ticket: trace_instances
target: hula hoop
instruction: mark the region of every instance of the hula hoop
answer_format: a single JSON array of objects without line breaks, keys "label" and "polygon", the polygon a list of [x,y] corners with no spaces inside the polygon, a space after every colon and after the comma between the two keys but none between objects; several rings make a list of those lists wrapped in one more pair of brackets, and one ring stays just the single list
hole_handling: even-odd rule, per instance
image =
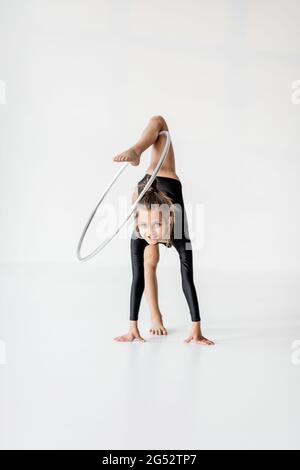
[{"label": "hula hoop", "polygon": [[117,234],[128,220],[134,211],[135,208],[147,190],[148,190],[160,169],[167,155],[170,145],[171,141],[169,131],[160,131],[158,135],[166,135],[166,142],[160,158],[154,171],[143,189],[137,199],[133,204],[129,210],[125,218],[121,223],[117,230],[109,237],[105,240],[93,251],[85,257],[81,256],[81,251],[82,243],[87,231],[90,224],[93,219],[96,212],[98,208],[109,191],[115,182],[119,177],[124,170],[132,163],[129,162],[125,163],[118,171],[104,191],[97,205],[91,214],[85,226],[79,241],[77,248],[77,258],[81,261],[86,261],[92,258],[104,248]]}]

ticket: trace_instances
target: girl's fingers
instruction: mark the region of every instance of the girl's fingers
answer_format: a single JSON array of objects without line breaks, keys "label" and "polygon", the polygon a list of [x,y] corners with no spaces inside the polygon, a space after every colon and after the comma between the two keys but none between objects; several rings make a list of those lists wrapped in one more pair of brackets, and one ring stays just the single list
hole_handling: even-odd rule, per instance
[{"label": "girl's fingers", "polygon": [[192,339],[192,337],[190,336],[183,342],[189,343]]},{"label": "girl's fingers", "polygon": [[206,339],[202,340],[195,341],[198,342],[196,343],[208,345],[212,345],[215,344],[211,341]]},{"label": "girl's fingers", "polygon": [[204,342],[209,345],[213,345],[214,343],[214,342],[205,338],[204,337]]}]

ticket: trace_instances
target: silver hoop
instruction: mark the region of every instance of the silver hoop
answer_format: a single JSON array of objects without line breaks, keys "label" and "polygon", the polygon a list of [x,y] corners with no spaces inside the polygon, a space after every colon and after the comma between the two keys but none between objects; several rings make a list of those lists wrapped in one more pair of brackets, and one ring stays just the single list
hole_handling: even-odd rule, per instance
[{"label": "silver hoop", "polygon": [[170,145],[171,141],[169,131],[160,131],[158,135],[166,135],[166,142],[160,158],[154,171],[136,200],[131,207],[126,216],[124,220],[113,234],[113,235],[105,240],[93,251],[89,255],[82,257],[80,252],[81,250],[83,240],[90,224],[93,219],[96,212],[98,208],[109,191],[115,182],[119,177],[124,170],[132,163],[129,162],[125,163],[118,171],[104,191],[97,205],[91,214],[85,226],[79,241],[77,248],[77,258],[81,261],[86,261],[92,258],[104,248],[117,234],[128,220],[134,211],[135,208],[147,190],[148,190],[160,169],[167,155]]}]

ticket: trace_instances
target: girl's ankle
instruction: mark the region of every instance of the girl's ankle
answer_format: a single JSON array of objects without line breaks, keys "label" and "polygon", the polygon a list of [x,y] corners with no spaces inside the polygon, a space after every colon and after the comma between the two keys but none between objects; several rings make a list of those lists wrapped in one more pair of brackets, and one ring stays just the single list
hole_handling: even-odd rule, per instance
[{"label": "girl's ankle", "polygon": [[162,320],[162,314],[160,312],[156,312],[156,313],[151,314],[151,319],[152,321],[157,320],[155,321],[159,320]]}]

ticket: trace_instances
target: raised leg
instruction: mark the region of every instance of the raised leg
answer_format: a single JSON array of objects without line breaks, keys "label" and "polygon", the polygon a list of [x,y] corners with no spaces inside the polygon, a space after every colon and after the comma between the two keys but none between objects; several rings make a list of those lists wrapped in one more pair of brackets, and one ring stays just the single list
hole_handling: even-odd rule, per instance
[{"label": "raised leg", "polygon": [[[146,149],[151,146],[150,162],[146,172],[151,174],[155,168],[160,157],[164,146],[166,137],[158,134],[163,130],[169,130],[165,119],[160,115],[155,115],[150,118],[139,140],[131,147],[113,157],[113,161],[118,162],[129,162],[135,166],[139,165],[141,156]],[[166,158],[157,176],[166,176],[179,179],[180,178],[176,175],[175,164],[175,159],[172,141]]]},{"label": "raised leg", "polygon": [[[151,174],[154,170],[161,156],[166,140],[165,135],[159,135],[158,137],[151,147],[150,162],[146,172]],[[174,177],[174,173],[176,176],[175,160],[175,156],[173,146],[171,141],[166,158],[157,175]],[[158,116],[158,121],[160,125],[159,132],[163,130],[169,131],[168,125],[165,120],[162,116]]]}]

